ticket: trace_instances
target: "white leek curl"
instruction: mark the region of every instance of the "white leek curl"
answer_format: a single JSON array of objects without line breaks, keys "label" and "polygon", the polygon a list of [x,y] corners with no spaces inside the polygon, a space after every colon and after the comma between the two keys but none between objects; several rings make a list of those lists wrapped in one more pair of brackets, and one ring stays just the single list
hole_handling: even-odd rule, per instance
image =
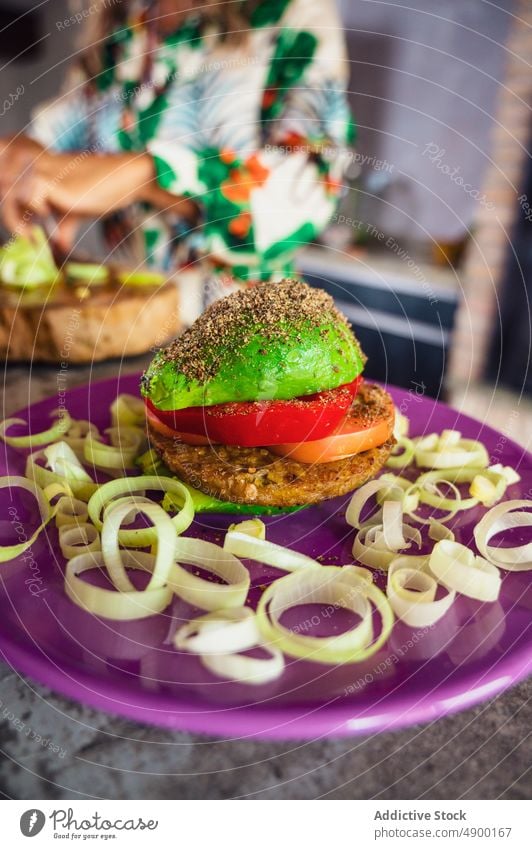
[{"label": "white leek curl", "polygon": [[72,424],[72,420],[66,410],[55,410],[53,414],[57,416],[56,422],[48,429],[40,433],[23,436],[8,436],[6,432],[13,424],[28,426],[25,420],[17,418],[10,418],[6,419],[0,423],[0,439],[12,447],[23,448],[32,448],[36,446],[46,445],[62,437]]},{"label": "white leek curl", "polygon": [[200,656],[201,664],[215,675],[233,682],[245,683],[251,685],[259,685],[268,683],[280,677],[284,670],[285,662],[281,651],[273,646],[269,645],[260,645],[261,649],[266,652],[267,657],[253,657],[236,653],[205,654]]},{"label": "white leek curl", "polygon": [[465,546],[451,540],[443,540],[435,544],[429,560],[429,567],[431,572],[437,579],[441,583],[449,589],[457,591],[466,596],[482,601],[489,602],[496,601],[499,595],[501,583],[500,573],[494,565],[481,557],[475,556],[474,552]]},{"label": "white leek curl", "polygon": [[527,528],[532,527],[532,512],[528,512],[532,505],[529,500],[510,500],[495,506],[486,513],[474,529],[474,536],[476,545],[480,553],[492,564],[507,571],[527,571],[532,569],[532,543],[518,546],[496,546],[490,545],[490,540],[498,533],[518,527]]},{"label": "white leek curl", "polygon": [[234,523],[229,525],[228,532],[238,532],[242,534],[246,534],[252,537],[262,540],[266,540],[266,527],[263,521],[257,518],[252,518],[254,519],[245,520],[239,523]]},{"label": "white leek curl", "polygon": [[98,438],[99,432],[95,425],[86,420],[72,420],[71,424],[63,437],[63,441],[67,443],[74,452],[80,461],[84,462],[84,448],[85,440],[88,435]]},{"label": "white leek curl", "polygon": [[[250,586],[250,576],[248,570],[232,553],[212,543],[198,539],[177,537],[175,556],[176,563],[171,568],[168,579],[168,584],[175,593],[189,603],[207,611],[244,606]],[[217,584],[193,574],[185,569],[181,564],[197,566],[224,580],[226,584]]]},{"label": "white leek curl", "polygon": [[444,469],[462,467],[481,467],[486,468],[489,464],[489,458],[486,450],[480,441],[462,438],[459,431],[445,430],[440,434],[433,433],[417,440],[415,446],[415,459],[418,466],[433,469]]},{"label": "white leek curl", "polygon": [[[20,476],[9,476],[0,477],[0,489],[6,488],[10,490],[19,488],[27,491],[32,494],[37,503],[41,521],[39,525],[33,533],[21,542],[11,545],[0,545],[0,563],[6,562],[14,559],[31,547],[41,532],[53,516],[55,512],[55,508],[51,508],[45,493],[41,487],[31,480]],[[12,520],[14,525],[18,522],[16,515]]]},{"label": "white leek curl", "polygon": [[[128,621],[145,618],[161,612],[169,605],[172,599],[172,590],[167,586],[150,589],[119,592],[114,589],[102,588],[89,584],[79,577],[83,572],[96,568],[103,570],[105,565],[101,551],[78,555],[68,561],[65,574],[65,590],[70,599],[81,608],[94,615],[118,621]],[[152,555],[141,552],[122,551],[124,568],[153,572],[155,560]]]},{"label": "white leek curl", "polygon": [[415,455],[415,443],[410,439],[401,436],[396,439],[396,444],[393,448],[385,464],[388,468],[403,468],[412,463]]},{"label": "white leek curl", "polygon": [[[32,480],[43,489],[56,484],[68,488],[71,495],[81,500],[86,501],[98,490],[98,485],[89,478],[89,481],[80,479],[80,474],[79,469],[76,473],[78,477],[67,477],[43,466],[39,461],[48,461],[43,449],[39,450],[29,455],[26,460],[25,474],[26,478]],[[66,468],[67,473],[70,470]]]},{"label": "white leek curl", "polygon": [[[399,549],[392,549],[386,546],[381,526],[361,528],[354,540],[352,549],[353,557],[365,566],[386,572],[393,560],[397,557]],[[408,549],[412,543],[419,548],[421,547],[421,535],[419,530],[403,522],[402,531],[406,543],[404,548]],[[408,555],[413,563],[421,563],[427,558],[420,555]]]},{"label": "white leek curl", "polygon": [[120,428],[109,428],[105,430],[111,444],[104,443],[90,433],[86,436],[84,444],[84,456],[86,461],[103,470],[112,469],[124,470],[135,468],[135,461],[137,457],[143,450],[146,439],[144,432],[140,428],[129,426],[124,426]]},{"label": "white leek curl", "polygon": [[445,526],[442,522],[432,519],[429,522],[429,528],[428,535],[432,540],[437,541],[445,539],[453,541],[456,539],[453,531]]},{"label": "white leek curl", "polygon": [[403,512],[400,503],[395,501],[385,501],[382,508],[382,529],[383,541],[386,548],[396,551],[403,549],[408,545],[403,532]]},{"label": "white leek curl", "polygon": [[422,568],[413,568],[410,557],[399,556],[392,561],[389,568],[386,594],[393,610],[399,619],[412,627],[419,628],[429,627],[442,618],[451,606],[455,598],[455,591],[447,589],[446,593],[441,599],[436,599],[438,585],[435,579]]},{"label": "white leek curl", "polygon": [[112,425],[116,428],[121,428],[125,426],[132,426],[136,427],[143,426],[145,421],[145,406],[143,401],[137,397],[127,394],[119,394],[113,402],[110,408]]},{"label": "white leek curl", "polygon": [[[417,478],[414,485],[418,491],[419,499],[422,503],[443,511],[448,511],[448,516],[439,519],[440,523],[448,521],[458,512],[475,507],[479,502],[476,497],[464,498],[457,489],[456,484],[471,483],[478,474],[486,474],[487,470],[477,467],[469,468],[449,468],[444,471],[432,471],[424,473]],[[441,489],[442,485],[449,487],[453,493],[453,498],[442,493]],[[431,520],[423,520],[413,516],[418,521],[427,523]]]},{"label": "white leek curl", "polygon": [[77,481],[89,483],[93,483],[93,479],[84,468],[73,450],[66,441],[60,441],[46,447],[42,452],[47,462],[47,466],[50,470],[68,481]]},{"label": "white leek curl", "polygon": [[381,523],[382,510],[377,510],[373,514],[362,522],[361,516],[363,509],[371,498],[378,495],[382,490],[388,493],[387,498],[402,502],[404,497],[404,491],[401,486],[392,484],[387,480],[377,479],[369,482],[360,487],[353,495],[347,508],[346,515],[346,521],[356,529],[360,529],[364,526]]},{"label": "white leek curl", "polygon": [[[270,645],[274,645],[288,655],[316,662],[335,665],[361,661],[376,652],[389,636],[393,625],[393,612],[384,594],[372,583],[345,570],[332,566],[326,566],[319,569],[302,570],[277,580],[266,589],[259,602],[257,613],[259,627],[264,637]],[[344,608],[356,614],[360,619],[349,631],[330,637],[313,637],[288,628],[280,623],[280,619],[291,608],[309,604],[321,604],[327,609]],[[381,620],[380,634],[374,639],[372,604],[377,609]]]},{"label": "white leek curl", "polygon": [[248,534],[229,530],[225,536],[224,549],[239,557],[250,559],[287,571],[295,571],[300,569],[321,568],[319,563],[306,555],[273,543],[267,540],[254,537]]},{"label": "white leek curl", "polygon": [[55,521],[58,528],[64,526],[87,523],[89,517],[86,503],[78,499],[65,495],[60,498],[56,505],[56,510]]},{"label": "white leek curl", "polygon": [[223,654],[244,651],[257,646],[261,641],[255,614],[249,607],[236,607],[215,611],[196,618],[185,624],[175,633],[174,644],[176,648],[200,654]]},{"label": "white leek curl", "polygon": [[[103,524],[100,516],[103,508],[118,498],[125,496],[152,490],[172,493],[177,495],[183,504],[181,509],[171,520],[178,535],[189,527],[194,517],[194,508],[191,494],[181,482],[173,478],[145,475],[114,480],[99,486],[90,499],[88,505],[89,516],[96,528],[101,531]],[[130,547],[143,547],[151,545],[157,541],[156,531],[152,528],[121,529],[118,536],[119,545]]]},{"label": "white leek curl", "polygon": [[399,501],[402,505],[404,512],[414,512],[417,508],[419,504],[419,495],[417,491],[416,484],[404,477],[390,473],[386,473],[380,476],[379,481],[388,485],[376,493],[376,499],[381,508],[385,500]]},{"label": "white leek curl", "polygon": [[59,542],[62,554],[68,560],[80,554],[101,550],[100,538],[97,529],[91,524],[86,523],[82,524],[77,524],[63,525],[59,527]]},{"label": "white leek curl", "polygon": [[176,530],[169,515],[156,503],[146,504],[144,500],[132,498],[122,500],[120,504],[111,503],[105,511],[101,539],[102,554],[112,582],[117,589],[126,592],[135,590],[134,586],[127,575],[119,544],[119,535],[122,522],[134,510],[146,516],[153,524],[153,529],[156,534],[156,555],[152,576],[146,589],[152,590],[166,585],[174,559],[177,537]]}]

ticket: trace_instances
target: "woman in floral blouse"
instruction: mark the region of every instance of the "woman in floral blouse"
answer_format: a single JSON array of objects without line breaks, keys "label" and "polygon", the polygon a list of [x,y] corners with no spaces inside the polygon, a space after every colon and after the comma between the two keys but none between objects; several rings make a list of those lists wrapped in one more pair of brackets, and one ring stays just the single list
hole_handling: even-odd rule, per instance
[{"label": "woman in floral blouse", "polygon": [[296,249],[322,231],[333,213],[338,196],[344,149],[352,139],[352,126],[344,92],[347,66],[342,35],[333,0],[265,0],[254,2],[197,3],[192,14],[181,10],[190,4],[161,0],[149,3],[101,3],[89,41],[61,96],[37,110],[27,136],[5,139],[0,146],[0,192],[3,198],[3,219],[11,231],[20,232],[34,214],[57,216],[57,239],[68,247],[82,217],[102,219],[110,251],[131,232],[142,233],[142,249],[147,260],[170,272],[192,254],[205,257],[212,270],[229,272],[241,280],[264,278],[289,273]]}]

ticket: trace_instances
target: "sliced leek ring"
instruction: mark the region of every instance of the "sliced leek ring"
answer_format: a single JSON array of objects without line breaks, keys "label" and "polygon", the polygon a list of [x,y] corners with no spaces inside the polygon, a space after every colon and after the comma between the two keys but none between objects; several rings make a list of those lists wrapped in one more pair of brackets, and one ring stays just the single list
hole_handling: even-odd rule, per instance
[{"label": "sliced leek ring", "polygon": [[496,601],[499,595],[501,584],[501,578],[498,569],[484,558],[475,555],[473,551],[458,543],[450,540],[443,540],[435,544],[429,560],[429,569],[439,582],[449,589],[478,600],[488,602]]},{"label": "sliced leek ring", "polygon": [[[179,597],[203,610],[211,611],[234,607],[242,607],[246,600],[250,585],[250,575],[244,565],[230,552],[212,543],[197,539],[177,537],[175,558],[176,562],[170,571],[167,583]],[[184,569],[182,564],[199,567],[224,580],[225,584],[216,584]]]},{"label": "sliced leek ring", "polygon": [[[310,661],[332,665],[358,662],[371,656],[384,644],[393,627],[394,615],[387,598],[374,584],[345,570],[332,566],[326,566],[319,569],[302,570],[286,576],[272,583],[261,597],[257,610],[259,628],[266,641],[290,656]],[[308,604],[319,604],[325,607],[344,608],[358,615],[360,621],[347,632],[332,637],[313,637],[290,629],[281,623],[281,618],[291,608]],[[380,632],[376,638],[373,631],[373,606],[381,616]]]},{"label": "sliced leek ring", "polygon": [[175,633],[174,644],[176,648],[200,654],[224,654],[244,651],[258,645],[261,641],[255,614],[249,607],[235,607],[215,611],[196,618],[185,624]]},{"label": "sliced leek ring", "polygon": [[[99,486],[90,499],[88,505],[89,516],[96,528],[101,532],[103,525],[101,514],[103,509],[114,500],[119,497],[152,490],[177,494],[184,505],[171,520],[178,535],[188,528],[193,521],[194,513],[192,498],[186,487],[178,479],[156,476],[145,475],[136,477],[120,478]],[[120,545],[131,547],[143,547],[154,544],[157,540],[156,531],[152,528],[144,529],[121,529],[118,536]]]},{"label": "sliced leek ring", "polygon": [[[69,598],[77,605],[93,615],[118,621],[128,621],[146,618],[163,611],[172,601],[172,592],[167,586],[150,589],[123,592],[91,585],[79,577],[84,572],[93,569],[105,570],[105,565],[101,551],[78,555],[68,561],[65,574],[65,590]],[[142,552],[122,551],[123,563],[126,568],[152,572],[155,562],[153,556]]]},{"label": "sliced leek ring", "polygon": [[59,542],[61,551],[64,557],[68,560],[80,554],[101,550],[100,537],[97,530],[92,524],[85,523],[83,524],[77,524],[63,525],[59,527]]},{"label": "sliced leek ring", "polygon": [[527,571],[532,569],[532,543],[516,546],[495,546],[490,544],[491,539],[498,533],[518,527],[527,528],[532,527],[532,512],[526,512],[531,506],[530,500],[510,500],[492,507],[483,517],[474,529],[474,536],[476,545],[480,553],[493,565],[507,571]]},{"label": "sliced leek ring", "polygon": [[9,436],[6,432],[13,425],[23,425],[27,427],[27,422],[19,418],[10,418],[6,419],[0,423],[0,439],[12,447],[21,448],[32,448],[38,446],[46,445],[55,441],[60,438],[68,431],[72,424],[72,420],[66,410],[59,410],[54,412],[57,416],[57,420],[51,427],[46,430],[36,434],[29,434],[25,436]]}]

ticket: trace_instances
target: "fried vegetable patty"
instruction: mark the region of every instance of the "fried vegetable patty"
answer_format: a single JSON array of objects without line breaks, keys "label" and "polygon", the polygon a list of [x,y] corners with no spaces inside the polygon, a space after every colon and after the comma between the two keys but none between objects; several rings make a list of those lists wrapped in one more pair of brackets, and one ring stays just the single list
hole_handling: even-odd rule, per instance
[{"label": "fried vegetable patty", "polygon": [[[387,460],[394,443],[393,437],[379,447],[336,461],[311,465],[275,455],[266,448],[258,447],[245,448],[225,445],[195,446],[185,444],[178,438],[165,437],[149,426],[149,436],[153,446],[171,471],[189,485],[221,500],[254,505],[285,507],[318,503],[324,500],[349,493],[374,477]],[[390,433],[393,426],[394,408],[390,397],[381,387],[363,383],[354,402],[357,420],[363,415],[368,424],[385,414],[390,420]]]}]

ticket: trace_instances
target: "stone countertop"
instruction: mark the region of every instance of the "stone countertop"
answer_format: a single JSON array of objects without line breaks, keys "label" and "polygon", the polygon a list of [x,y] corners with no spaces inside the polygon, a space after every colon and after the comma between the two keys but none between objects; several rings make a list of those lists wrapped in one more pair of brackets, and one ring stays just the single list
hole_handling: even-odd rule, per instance
[{"label": "stone countertop", "polygon": [[[529,734],[532,723],[532,679],[474,709],[429,724],[395,732],[337,740],[266,742],[250,740],[227,741],[144,726],[88,708],[56,695],[0,663],[0,797],[22,799],[130,798],[167,799],[272,798],[295,799],[331,798],[340,799],[426,799],[529,798],[531,790]],[[57,392],[57,369],[9,367],[4,374],[4,415]],[[68,388],[121,373],[140,371],[146,360],[140,358],[127,362],[68,369]],[[480,418],[478,391],[472,413]]]}]

